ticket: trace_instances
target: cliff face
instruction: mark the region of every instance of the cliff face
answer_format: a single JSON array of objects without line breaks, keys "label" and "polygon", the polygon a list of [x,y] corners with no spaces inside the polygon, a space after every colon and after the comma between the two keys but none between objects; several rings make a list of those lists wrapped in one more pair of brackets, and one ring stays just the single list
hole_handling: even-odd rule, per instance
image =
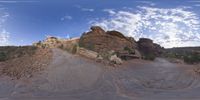
[{"label": "cliff face", "polygon": [[100,27],[96,26],[92,26],[94,27],[91,27],[91,31],[83,34],[80,39],[80,43],[79,41],[80,46],[94,51],[100,53],[113,50],[114,51],[119,54],[118,55],[118,56],[123,59],[136,58],[141,58],[141,56],[150,56],[148,55],[155,56],[160,56],[164,49],[160,45],[153,43],[153,41],[152,40],[145,38],[141,38],[137,43],[134,38],[125,36],[121,33],[117,31],[105,31]]},{"label": "cliff face", "polygon": [[132,37],[127,37],[123,35],[124,34],[117,31],[106,31],[101,28],[102,27],[96,26],[92,26],[90,31],[86,33],[83,33],[83,34],[80,38],[76,39],[69,39],[71,40],[63,39],[59,39],[55,37],[49,37],[43,41],[33,44],[38,47],[47,48],[59,48],[72,52],[79,46],[88,50],[90,50],[96,52],[100,55],[105,56],[111,56],[109,52],[113,52],[119,57],[125,60],[126,60],[151,56],[154,58],[157,56],[161,55],[164,49],[160,45],[153,43],[153,41],[149,39],[145,38],[141,38],[138,42]]},{"label": "cliff face", "polygon": [[132,51],[137,48],[137,44],[136,43],[131,41],[127,38],[121,33],[116,31],[110,31],[106,32],[102,29],[101,28],[96,26],[97,27],[91,27],[91,31],[87,33],[85,33],[81,36],[79,44],[80,44],[80,46],[84,47],[91,50],[98,52],[103,52],[112,50],[117,51],[123,51],[125,47],[127,47]]},{"label": "cliff face", "polygon": [[153,43],[153,40],[146,38],[140,38],[138,42],[137,41],[139,49],[141,53],[145,56],[145,55],[160,56],[163,52],[164,54],[164,48],[159,45],[155,43]]},{"label": "cliff face", "polygon": [[135,54],[135,50],[137,50],[137,43],[133,40],[135,39],[126,37],[121,33],[117,31],[107,31],[107,32],[102,29],[102,28],[97,26],[93,26],[92,28],[91,26],[91,31],[83,34],[80,39],[79,45],[87,49],[92,50],[96,52],[101,53],[111,51],[113,51],[119,54],[119,55],[124,54],[128,55]]}]

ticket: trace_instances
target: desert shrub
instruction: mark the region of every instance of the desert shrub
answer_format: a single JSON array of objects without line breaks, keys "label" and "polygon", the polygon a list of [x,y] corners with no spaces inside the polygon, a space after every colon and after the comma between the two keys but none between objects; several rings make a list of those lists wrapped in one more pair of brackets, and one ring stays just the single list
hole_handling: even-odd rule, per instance
[{"label": "desert shrub", "polygon": [[30,56],[34,55],[37,49],[37,47],[33,46],[22,46],[16,47],[12,46],[8,46],[6,47],[0,47],[0,51],[1,55],[0,53],[1,58],[0,59],[3,60],[4,60],[5,57],[6,59],[7,60],[8,60],[21,57],[24,56]]},{"label": "desert shrub", "polygon": [[78,45],[76,43],[73,47],[71,52],[73,53],[71,54],[76,54],[77,52]]},{"label": "desert shrub", "polygon": [[155,60],[156,56],[153,54],[146,54],[145,56],[144,54],[144,59],[147,60]]},{"label": "desert shrub", "polygon": [[108,60],[109,60],[109,53],[107,52],[101,52],[100,55],[101,55],[103,59]]},{"label": "desert shrub", "polygon": [[129,52],[130,54],[132,51],[129,47],[125,46],[127,47],[124,47],[124,50]]},{"label": "desert shrub", "polygon": [[0,62],[5,61],[7,58],[6,54],[4,52],[0,52]]},{"label": "desert shrub", "polygon": [[62,43],[59,47],[60,49],[64,49],[64,45]]},{"label": "desert shrub", "polygon": [[95,47],[92,43],[90,46],[89,44],[86,48],[93,51],[95,48]]},{"label": "desert shrub", "polygon": [[184,58],[184,62],[191,64],[199,63],[200,61],[200,55],[196,54],[191,54],[189,55],[185,55]]}]

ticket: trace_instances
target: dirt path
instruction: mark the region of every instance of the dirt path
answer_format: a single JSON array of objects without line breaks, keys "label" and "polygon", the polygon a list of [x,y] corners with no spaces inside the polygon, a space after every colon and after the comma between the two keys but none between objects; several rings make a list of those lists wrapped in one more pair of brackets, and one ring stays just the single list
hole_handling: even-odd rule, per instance
[{"label": "dirt path", "polygon": [[27,100],[27,98],[30,100],[95,100],[200,100],[200,76],[194,74],[191,70],[193,66],[181,65],[173,64],[161,58],[156,59],[156,61],[152,62],[137,60],[130,61],[118,68],[111,68],[107,66],[103,66],[90,60],[85,59],[81,57],[69,54],[66,52],[58,49],[54,49],[53,61],[49,67],[41,74],[39,74],[30,80],[26,80],[26,79],[19,81],[8,80],[8,78],[0,78],[0,97],[5,100]]}]

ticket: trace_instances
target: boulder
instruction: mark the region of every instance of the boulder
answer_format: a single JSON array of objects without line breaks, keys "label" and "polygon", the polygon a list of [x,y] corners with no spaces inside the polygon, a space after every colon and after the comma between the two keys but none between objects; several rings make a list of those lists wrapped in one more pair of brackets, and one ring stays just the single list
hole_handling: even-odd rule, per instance
[{"label": "boulder", "polygon": [[115,64],[119,65],[123,63],[121,59],[118,57],[116,56],[118,55],[112,55],[109,60],[111,60],[109,61]]},{"label": "boulder", "polygon": [[99,34],[104,34],[105,32],[101,27],[97,26],[92,26],[91,28],[92,32]]},{"label": "boulder", "polygon": [[154,50],[154,45],[152,40],[147,38],[140,38],[138,42],[138,46],[140,51],[144,54],[151,53],[153,53],[155,49]]},{"label": "boulder", "polygon": [[138,42],[137,41],[139,49],[143,56],[149,56],[154,57],[159,56],[164,52],[164,48],[159,45],[155,43],[153,43],[153,40],[146,38],[140,38]]},{"label": "boulder", "polygon": [[100,55],[98,55],[96,59],[96,62],[102,62],[103,61],[103,57]]},{"label": "boulder", "polygon": [[96,59],[98,57],[98,53],[94,52],[95,51],[88,50],[84,48],[78,48],[77,53],[78,54],[87,58],[92,59]]}]

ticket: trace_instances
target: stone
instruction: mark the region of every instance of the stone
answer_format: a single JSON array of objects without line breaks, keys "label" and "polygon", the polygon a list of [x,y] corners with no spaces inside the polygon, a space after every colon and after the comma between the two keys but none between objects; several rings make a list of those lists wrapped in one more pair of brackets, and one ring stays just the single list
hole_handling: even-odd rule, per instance
[{"label": "stone", "polygon": [[97,26],[92,26],[91,28],[92,32],[94,32],[100,34],[104,34],[105,32],[101,27]]},{"label": "stone", "polygon": [[102,62],[103,61],[103,57],[100,55],[98,55],[96,59],[96,62]]},{"label": "stone", "polygon": [[140,38],[138,42],[137,41],[139,49],[143,56],[148,55],[156,56],[160,56],[164,51],[164,48],[159,45],[155,43],[153,43],[153,40],[146,38]]},{"label": "stone", "polygon": [[87,58],[92,59],[96,59],[98,55],[98,53],[90,50],[88,50],[84,48],[78,48],[77,53],[78,54]]},{"label": "stone", "polygon": [[123,63],[121,59],[118,57],[116,56],[118,55],[113,55],[110,57],[110,61],[114,63],[114,64],[121,65]]}]

